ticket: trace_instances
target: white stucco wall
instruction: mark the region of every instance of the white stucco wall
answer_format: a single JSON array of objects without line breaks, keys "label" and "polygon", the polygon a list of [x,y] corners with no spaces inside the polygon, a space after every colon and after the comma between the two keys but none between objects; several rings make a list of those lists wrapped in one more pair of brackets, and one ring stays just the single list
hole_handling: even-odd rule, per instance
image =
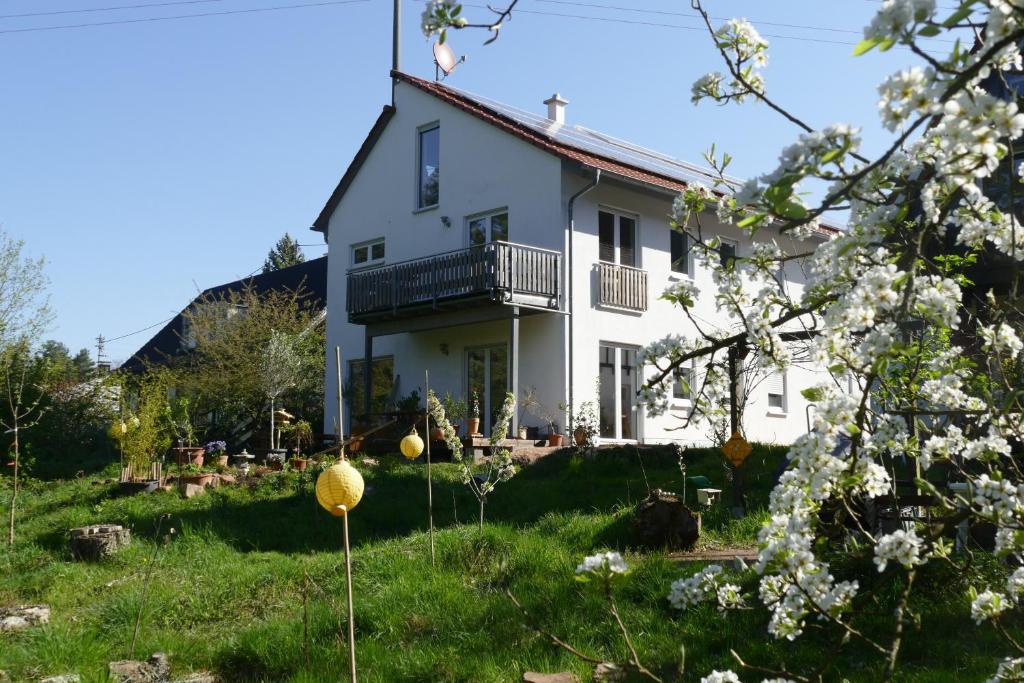
[{"label": "white stucco wall", "polygon": [[[401,81],[396,91],[396,111],[329,221],[328,312],[327,339],[329,360],[334,358],[334,345],[342,346],[343,362],[364,357],[364,327],[348,323],[346,308],[346,275],[351,265],[350,245],[381,237],[386,239],[386,264],[467,247],[466,217],[495,209],[508,209],[511,241],[560,251],[564,241],[564,223],[560,208],[561,164],[556,158]],[[482,325],[374,338],[374,356],[394,355],[402,396],[423,385],[423,369],[430,369],[433,389],[465,395],[465,348],[508,340],[507,322]],[[564,368],[563,317],[554,313],[523,317],[521,328],[520,388],[536,385],[556,403],[565,395],[565,384],[551,368]],[[416,211],[417,133],[425,124],[440,123],[440,199],[437,208]],[[336,409],[336,382],[332,359],[326,375],[325,431],[332,431]],[[449,344],[447,357],[440,352],[441,342]],[[441,216],[447,216],[452,227],[444,226]]]}]

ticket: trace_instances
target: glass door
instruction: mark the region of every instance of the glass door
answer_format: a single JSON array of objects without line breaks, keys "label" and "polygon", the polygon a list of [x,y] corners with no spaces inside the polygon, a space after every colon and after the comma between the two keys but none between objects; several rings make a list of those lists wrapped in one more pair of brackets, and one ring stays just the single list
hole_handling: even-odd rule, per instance
[{"label": "glass door", "polygon": [[605,210],[600,210],[598,215],[599,249],[599,259],[604,262],[633,267],[639,267],[637,255],[637,222],[635,217],[623,214],[615,213]]},{"label": "glass door", "polygon": [[507,344],[467,350],[467,398],[471,411],[474,391],[479,401],[481,424],[481,432],[488,437],[500,411],[508,388],[508,359]]},{"label": "glass door", "polygon": [[599,348],[599,392],[600,438],[620,440],[639,440],[637,394],[639,382],[639,369],[637,365],[637,350],[633,348],[601,344]]}]

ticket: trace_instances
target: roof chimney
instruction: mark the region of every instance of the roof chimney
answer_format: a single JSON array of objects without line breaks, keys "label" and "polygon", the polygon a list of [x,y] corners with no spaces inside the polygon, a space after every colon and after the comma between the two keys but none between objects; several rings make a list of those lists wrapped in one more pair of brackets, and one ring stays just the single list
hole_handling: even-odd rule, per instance
[{"label": "roof chimney", "polygon": [[543,102],[547,105],[547,115],[549,120],[557,124],[565,124],[565,107],[569,102],[561,97],[557,92],[551,97]]}]

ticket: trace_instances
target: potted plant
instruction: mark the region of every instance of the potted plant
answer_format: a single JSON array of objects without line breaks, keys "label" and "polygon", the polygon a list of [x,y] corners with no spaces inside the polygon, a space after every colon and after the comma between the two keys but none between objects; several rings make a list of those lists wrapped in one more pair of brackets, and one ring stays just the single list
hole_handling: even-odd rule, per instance
[{"label": "potted plant", "polygon": [[227,468],[229,457],[226,452],[226,442],[222,440],[216,440],[208,443],[203,447],[205,455],[210,457],[216,466],[223,468]]},{"label": "potted plant", "polygon": [[200,467],[204,465],[205,448],[193,445],[195,434],[190,414],[190,400],[184,396],[177,396],[165,405],[165,418],[175,442],[179,445],[173,449],[176,455],[176,461],[178,465],[195,464]]},{"label": "potted plant", "polygon": [[351,453],[358,452],[362,450],[365,440],[363,435],[369,428],[364,424],[360,423],[353,427],[346,449]]},{"label": "potted plant", "polygon": [[161,483],[157,478],[150,478],[156,453],[164,453],[171,443],[171,437],[166,419],[167,385],[161,373],[151,373],[146,375],[130,394],[126,391],[122,393],[121,416],[110,429],[111,436],[117,441],[121,455],[121,477],[120,488],[123,493],[130,494],[155,490]]},{"label": "potted plant", "polygon": [[194,464],[189,464],[183,467],[182,480],[185,484],[191,484],[205,487],[212,483],[214,475],[213,472],[205,471],[199,466]]},{"label": "potted plant", "polygon": [[276,401],[286,391],[294,387],[302,370],[302,361],[298,348],[297,336],[271,329],[271,334],[263,353],[258,370],[260,385],[265,395],[269,400],[270,432],[268,462],[283,464],[284,454],[279,447],[275,422],[278,413]]},{"label": "potted plant", "polygon": [[[459,428],[458,426],[461,421],[467,417],[468,409],[466,401],[452,396],[450,392],[447,392],[441,401],[447,418],[457,433]],[[444,440],[444,435],[440,427],[434,425],[431,431],[431,438],[436,441]]]},{"label": "potted plant", "polygon": [[313,440],[313,432],[311,424],[305,420],[299,420],[290,427],[289,432],[294,448],[294,455],[290,461],[291,467],[297,471],[306,471],[308,464],[308,459],[302,457],[302,447],[305,445],[311,445]]},{"label": "potted plant", "polygon": [[[564,438],[560,431],[554,414],[545,407],[544,404],[537,399],[535,389],[528,392],[524,392],[523,402],[523,406],[526,411],[542,420],[548,427],[548,433],[546,438],[548,447],[562,447]],[[564,412],[565,405],[560,403],[559,407],[560,411]]]},{"label": "potted plant", "polygon": [[468,430],[470,436],[476,436],[480,434],[479,427],[480,429],[481,415],[479,396],[477,389],[474,387],[471,391],[469,406]]},{"label": "potted plant", "polygon": [[592,401],[584,401],[574,415],[574,429],[573,434],[575,443],[578,447],[582,447],[594,444],[599,433],[599,425],[595,403]]}]

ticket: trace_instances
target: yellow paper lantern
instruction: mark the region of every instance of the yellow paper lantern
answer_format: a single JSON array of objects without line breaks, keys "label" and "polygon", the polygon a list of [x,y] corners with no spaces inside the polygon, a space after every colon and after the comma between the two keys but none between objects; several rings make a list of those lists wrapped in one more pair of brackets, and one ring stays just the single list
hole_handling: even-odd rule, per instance
[{"label": "yellow paper lantern", "polygon": [[734,432],[731,437],[721,449],[728,460],[733,466],[738,467],[742,465],[752,451],[752,446],[738,433]]},{"label": "yellow paper lantern", "polygon": [[[360,473],[347,461],[342,461],[321,472],[318,478],[315,489],[318,502],[333,515],[340,516],[353,509],[360,502],[364,489],[364,482]],[[344,506],[346,510],[341,510],[338,506]]]},{"label": "yellow paper lantern", "polygon": [[424,443],[414,427],[409,434],[404,437],[400,443],[400,450],[404,457],[410,460],[414,460],[421,455],[424,449]]}]

